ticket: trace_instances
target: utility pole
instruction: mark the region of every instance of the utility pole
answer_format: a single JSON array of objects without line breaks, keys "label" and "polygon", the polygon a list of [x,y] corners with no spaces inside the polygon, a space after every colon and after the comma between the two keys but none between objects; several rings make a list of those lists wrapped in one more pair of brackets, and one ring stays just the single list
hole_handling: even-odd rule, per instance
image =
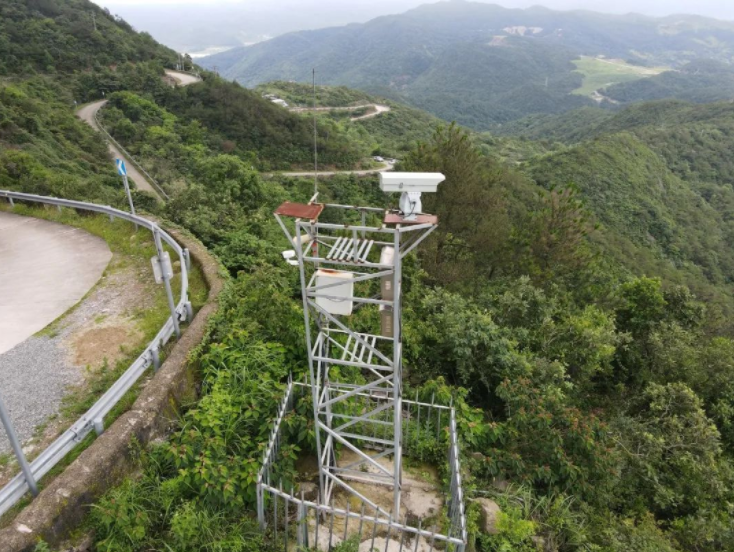
[{"label": "utility pole", "polygon": [[96,16],[94,12],[91,13],[91,14],[93,22],[94,29],[95,33],[97,31],[96,20]]}]

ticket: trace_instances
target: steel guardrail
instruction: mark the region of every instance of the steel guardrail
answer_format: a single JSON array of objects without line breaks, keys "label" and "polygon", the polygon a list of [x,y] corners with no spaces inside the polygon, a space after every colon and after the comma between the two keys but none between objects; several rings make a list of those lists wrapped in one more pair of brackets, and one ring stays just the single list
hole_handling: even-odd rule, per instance
[{"label": "steel guardrail", "polygon": [[[38,481],[56,465],[90,433],[95,430],[99,435],[103,430],[103,418],[110,412],[150,366],[157,370],[160,364],[160,351],[176,332],[178,321],[190,321],[193,315],[191,305],[188,299],[188,273],[190,265],[188,250],[180,246],[175,239],[153,222],[141,217],[110,207],[90,203],[9,191],[0,190],[0,198],[6,198],[13,206],[15,200],[31,202],[90,211],[108,215],[110,219],[119,218],[135,224],[148,230],[171,247],[181,262],[181,287],[180,300],[175,307],[176,323],[170,315],[166,322],[146,348],[120,377],[95,403],[91,408],[30,463],[32,478]],[[29,491],[30,487],[23,474],[19,473],[0,490],[0,516],[4,514],[11,508]]]},{"label": "steel guardrail", "polygon": [[[161,197],[167,201],[169,201],[170,197],[157,182],[127,150],[115,139],[112,136],[101,123],[98,117],[99,110],[94,112],[94,119],[100,132],[104,135],[104,137],[120,150],[133,165],[141,172],[145,175],[151,185]],[[100,108],[104,107],[104,103]]]}]

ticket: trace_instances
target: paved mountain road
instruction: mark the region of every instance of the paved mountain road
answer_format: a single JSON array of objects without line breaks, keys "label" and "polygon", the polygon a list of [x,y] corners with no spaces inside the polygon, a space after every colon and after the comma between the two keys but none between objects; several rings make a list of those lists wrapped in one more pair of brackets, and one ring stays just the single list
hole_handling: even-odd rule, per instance
[{"label": "paved mountain road", "polygon": [[84,231],[60,224],[0,211],[0,355],[44,328],[77,303],[100,278],[110,260],[112,255],[105,241]]},{"label": "paved mountain road", "polygon": [[[349,175],[364,176],[393,170],[394,164],[384,161],[381,168],[362,170],[330,171],[318,171],[318,177],[328,177],[338,175]],[[287,172],[267,173],[263,176],[272,176],[279,175],[291,177],[313,177],[316,173],[313,171],[297,171],[293,172]]]},{"label": "paved mountain road", "polygon": [[180,86],[187,86],[201,81],[201,78],[192,74],[169,70],[166,70],[165,73],[170,77],[175,79]]},{"label": "paved mountain road", "polygon": [[[159,194],[140,171],[135,166],[114,144],[109,143],[109,151],[113,158],[124,158],[129,180],[133,182],[138,189],[148,192],[160,198]],[[77,116],[83,120],[98,132],[101,132],[95,118],[96,113],[107,103],[107,100],[101,100],[84,106],[77,111]]]},{"label": "paved mountain road", "polygon": [[[109,142],[109,150],[114,159],[120,158],[125,160],[129,180],[133,182],[138,189],[143,190],[152,194],[161,199],[159,194],[147,179],[123,153],[113,144]],[[107,102],[107,100],[100,100],[86,105],[77,110],[76,115],[92,127],[96,132],[101,132],[95,118],[96,114]],[[202,81],[199,77],[185,73],[170,70],[166,70],[166,74],[177,81],[180,86],[186,86]]]},{"label": "paved mountain road", "polygon": [[299,107],[289,108],[289,111],[296,113],[315,112],[342,111],[353,111],[364,108],[374,108],[376,111],[359,116],[350,118],[353,121],[368,119],[390,111],[392,110],[389,106],[377,104],[361,104],[363,105],[338,107]]}]

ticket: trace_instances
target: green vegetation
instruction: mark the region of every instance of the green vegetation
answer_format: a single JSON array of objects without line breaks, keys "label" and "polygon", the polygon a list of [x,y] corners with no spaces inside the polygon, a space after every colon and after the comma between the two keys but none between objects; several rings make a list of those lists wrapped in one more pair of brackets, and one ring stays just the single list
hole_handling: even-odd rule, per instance
[{"label": "green vegetation", "polygon": [[156,60],[173,64],[177,58],[175,52],[158,44],[146,33],[136,33],[126,22],[87,0],[4,0],[0,8],[0,50],[3,54],[0,60],[0,75],[68,73],[128,62]]},{"label": "green vegetation", "polygon": [[[366,93],[342,86],[324,86],[318,85],[316,89],[316,107],[343,107],[373,103],[378,103],[382,101]],[[313,87],[302,83],[278,81],[258,85],[254,90],[262,94],[274,94],[280,98],[286,100],[291,108],[296,107],[312,107],[314,98]]]},{"label": "green vegetation", "polygon": [[704,59],[691,62],[684,66],[680,70],[666,72],[644,81],[638,81],[606,87],[603,94],[613,100],[622,103],[626,103],[674,98],[699,103],[730,100],[734,94],[734,69],[730,64],[711,60]]},{"label": "green vegetation", "polygon": [[[475,505],[470,507],[471,535],[479,551],[533,550],[540,536],[549,550],[717,552],[734,549],[734,335],[731,292],[734,173],[729,161],[734,116],[730,104],[695,105],[669,100],[613,112],[585,108],[563,118],[546,115],[589,102],[570,93],[581,84],[572,62],[576,54],[512,36],[498,44],[450,44],[447,37],[480,14],[507,15],[500,7],[451,2],[413,10],[414,31],[389,33],[410,43],[425,34],[461,14],[452,32],[436,33],[432,53],[400,47],[385,39],[366,73],[356,63],[332,64],[393,98],[391,67],[401,66],[411,100],[439,111],[449,104],[480,129],[530,113],[547,113],[509,126],[544,141],[467,134],[455,124],[434,129],[435,120],[392,102],[392,112],[356,123],[336,113],[318,115],[320,145],[329,164],[349,167],[374,152],[399,152],[404,170],[441,171],[448,178],[423,205],[441,218],[440,226],[405,263],[404,340],[405,386],[421,395],[455,397],[468,497],[491,496],[503,507],[496,536],[480,533]],[[309,162],[310,116],[290,114],[254,93],[205,73],[204,84],[171,90],[159,82],[165,51],[153,60],[146,54],[114,69],[101,66],[62,81],[48,75],[23,76],[1,86],[0,187],[121,204],[121,196],[101,143],[71,113],[72,98],[90,99],[105,90],[110,96],[104,124],[162,179],[173,198],[157,213],[193,232],[220,258],[230,277],[208,335],[190,360],[201,387],[201,399],[184,412],[168,439],[139,452],[139,472],[97,502],[85,524],[99,551],[267,551],[272,542],[253,525],[254,477],[288,373],[301,377],[306,367],[298,276],[279,255],[288,246],[271,212],[284,200],[307,202],[314,183],[280,176],[264,178],[257,171]],[[375,178],[338,176],[320,184],[320,201],[387,206],[396,199],[380,193]],[[295,462],[314,447],[306,400],[285,424],[291,445],[282,449],[285,478],[294,476]],[[606,19],[582,14],[565,32],[573,46],[603,39]],[[546,31],[549,45],[555,44],[547,10],[522,11]],[[343,89],[321,89],[322,97],[342,103],[365,97]],[[640,52],[637,36],[650,39],[647,19],[623,36]],[[285,98],[308,97],[308,86],[276,85]],[[438,439],[424,443],[427,459],[436,460],[446,451]],[[690,45],[697,32],[676,24],[675,43]],[[258,48],[285,48],[294,37],[274,40]],[[556,68],[546,90],[542,67]],[[657,51],[656,64],[675,54]],[[298,52],[313,53],[298,40]]]},{"label": "green vegetation", "polygon": [[[730,386],[732,343],[716,312],[720,299],[707,300],[708,310],[687,288],[667,279],[634,277],[595,240],[593,218],[574,189],[557,187],[541,194],[532,182],[483,155],[459,129],[445,128],[405,159],[406,169],[443,170],[448,179],[429,206],[444,222],[408,268],[405,325],[406,385],[455,393],[468,472],[468,490],[489,488],[497,476],[517,485],[495,495],[505,507],[497,537],[476,535],[479,550],[524,549],[539,535],[562,551],[578,548],[627,551],[634,543],[641,550],[686,550],[693,541],[703,550],[725,550],[733,544],[729,523],[732,489]],[[277,257],[284,244],[269,212],[281,197],[302,201],[309,195],[309,183],[270,181],[261,200],[239,219],[228,218],[207,241],[236,276],[228,288],[217,321],[196,360],[203,382],[203,399],[182,418],[180,431],[141,456],[142,478],[130,480],[99,503],[90,520],[100,550],[145,550],[175,541],[182,550],[230,547],[237,550],[268,549],[252,526],[253,478],[286,373],[302,374],[305,367],[297,276]],[[320,186],[325,200],[380,204],[386,199],[371,186],[343,177]],[[287,431],[295,443],[283,458],[292,461],[311,448],[306,416],[289,417]],[[205,201],[208,208],[189,213],[186,225],[210,229],[208,218],[220,220],[222,211]],[[679,184],[671,174],[666,182],[674,199]]]},{"label": "green vegetation", "polygon": [[728,286],[734,266],[727,212],[719,212],[687,184],[674,175],[651,149],[629,134],[618,134],[589,142],[569,150],[530,162],[529,171],[538,183],[549,189],[571,182],[575,182],[602,227],[595,236],[621,264],[637,274],[655,274],[663,276],[669,281],[684,284],[701,296],[717,296],[716,304],[726,308],[726,316],[730,317],[734,306]]},{"label": "green vegetation", "polygon": [[667,68],[652,68],[629,64],[622,60],[619,60],[581,56],[580,59],[574,61],[578,71],[583,75],[583,85],[572,93],[587,96],[593,96],[595,92],[609,87],[616,84],[634,81],[662,73]]},{"label": "green vegetation", "polygon": [[0,178],[0,186],[5,189],[12,189],[41,194],[58,193],[73,199],[89,199],[121,206],[123,199],[118,180],[109,170],[109,160],[106,146],[89,128],[76,118],[71,110],[72,97],[68,90],[51,80],[43,77],[35,77],[26,81],[12,84],[0,84]]}]

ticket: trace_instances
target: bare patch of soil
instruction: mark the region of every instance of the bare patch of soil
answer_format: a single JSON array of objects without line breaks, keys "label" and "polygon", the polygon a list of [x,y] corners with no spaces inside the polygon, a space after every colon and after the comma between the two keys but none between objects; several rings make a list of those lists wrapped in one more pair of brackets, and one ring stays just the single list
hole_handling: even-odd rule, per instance
[{"label": "bare patch of soil", "polygon": [[104,327],[100,327],[78,332],[71,342],[72,349],[74,356],[74,364],[78,366],[88,366],[94,371],[105,359],[109,365],[114,365],[117,361],[125,356],[125,351],[135,346],[142,338],[142,332],[130,324],[130,319],[118,319],[114,321],[123,323]]}]

